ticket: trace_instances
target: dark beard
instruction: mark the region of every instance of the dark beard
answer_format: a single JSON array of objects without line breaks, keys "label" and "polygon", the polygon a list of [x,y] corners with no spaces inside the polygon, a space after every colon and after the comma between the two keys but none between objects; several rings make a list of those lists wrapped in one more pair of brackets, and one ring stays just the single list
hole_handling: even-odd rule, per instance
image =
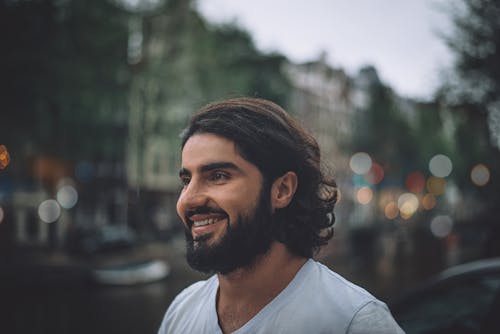
[{"label": "dark beard", "polygon": [[237,269],[251,267],[259,257],[267,253],[274,239],[272,233],[272,221],[273,215],[271,212],[269,195],[270,191],[267,186],[263,186],[256,206],[249,216],[243,216],[239,215],[236,221],[231,225],[227,216],[227,230],[222,238],[212,245],[206,245],[208,237],[193,240],[190,230],[186,228],[187,253],[186,255],[187,261],[192,268],[198,271],[206,273],[215,272],[225,275]]}]

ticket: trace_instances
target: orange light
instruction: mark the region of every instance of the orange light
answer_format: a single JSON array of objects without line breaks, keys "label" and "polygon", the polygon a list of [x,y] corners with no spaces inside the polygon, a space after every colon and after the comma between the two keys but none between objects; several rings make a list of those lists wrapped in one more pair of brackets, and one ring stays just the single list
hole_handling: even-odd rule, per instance
[{"label": "orange light", "polygon": [[400,211],[401,217],[406,220],[410,219],[416,211],[414,207],[411,203],[407,202],[406,202],[401,206]]},{"label": "orange light", "polygon": [[424,196],[422,200],[422,207],[427,210],[430,210],[435,207],[436,203],[436,199],[434,195],[429,193],[425,195]]},{"label": "orange light", "polygon": [[399,196],[398,201],[398,207],[400,211],[400,214],[403,219],[410,219],[417,210],[419,205],[418,199],[416,195],[412,193],[404,193]]},{"label": "orange light", "polygon": [[447,184],[445,179],[439,177],[431,176],[427,181],[427,188],[429,192],[436,196],[441,195],[445,192],[446,188],[446,184]]},{"label": "orange light", "polygon": [[55,184],[60,180],[71,175],[71,167],[66,161],[59,159],[51,157],[43,156],[34,158],[33,169],[33,173],[36,178],[47,182],[51,182]]},{"label": "orange light", "polygon": [[0,145],[0,170],[2,170],[6,168],[10,163],[11,159],[7,149],[5,145]]},{"label": "orange light", "polygon": [[384,212],[386,217],[391,220],[397,218],[399,211],[397,204],[393,201],[390,201],[385,207]]},{"label": "orange light", "polygon": [[357,198],[358,202],[364,205],[370,203],[373,197],[373,193],[371,189],[368,187],[362,187],[358,190],[357,194]]}]

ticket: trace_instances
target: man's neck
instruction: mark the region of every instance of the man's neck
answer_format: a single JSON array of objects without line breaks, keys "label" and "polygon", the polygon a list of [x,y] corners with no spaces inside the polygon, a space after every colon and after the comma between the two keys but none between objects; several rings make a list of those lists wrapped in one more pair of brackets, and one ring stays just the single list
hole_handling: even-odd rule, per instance
[{"label": "man's neck", "polygon": [[233,331],[239,328],[259,312],[262,308],[270,302],[289,284],[296,274],[307,260],[306,258],[296,256],[289,252],[285,245],[275,242],[267,254],[257,260],[255,264],[248,268],[239,269],[226,275],[218,274],[219,282],[219,289],[217,303],[217,311],[219,318],[219,323],[224,333]]}]

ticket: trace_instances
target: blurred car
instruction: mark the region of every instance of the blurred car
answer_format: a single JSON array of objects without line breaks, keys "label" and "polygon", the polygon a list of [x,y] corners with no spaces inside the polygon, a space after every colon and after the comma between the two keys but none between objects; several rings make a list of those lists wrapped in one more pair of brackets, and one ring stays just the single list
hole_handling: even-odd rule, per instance
[{"label": "blurred car", "polygon": [[455,334],[470,333],[500,333],[500,258],[493,258],[466,263],[447,269],[437,276],[418,288],[402,296],[388,305],[394,317],[407,334],[446,334],[451,333]]}]

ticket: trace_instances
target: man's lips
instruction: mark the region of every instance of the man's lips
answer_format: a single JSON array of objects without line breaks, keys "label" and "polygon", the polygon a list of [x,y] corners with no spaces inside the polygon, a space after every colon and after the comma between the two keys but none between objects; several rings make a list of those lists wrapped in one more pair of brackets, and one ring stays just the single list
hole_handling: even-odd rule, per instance
[{"label": "man's lips", "polygon": [[211,225],[216,223],[227,218],[227,215],[219,213],[217,214],[196,214],[188,216],[186,220],[187,220],[189,227],[192,228],[201,227]]},{"label": "man's lips", "polygon": [[203,236],[208,236],[216,231],[217,227],[217,223],[221,222],[226,221],[227,215],[217,214],[219,215],[209,214],[202,214],[204,215],[199,214],[199,215],[191,215],[187,221],[189,230],[191,232],[192,238],[196,241]]},{"label": "man's lips", "polygon": [[209,225],[211,225],[219,221],[219,218],[207,218],[207,219],[195,221],[193,221],[193,227],[199,227]]}]

